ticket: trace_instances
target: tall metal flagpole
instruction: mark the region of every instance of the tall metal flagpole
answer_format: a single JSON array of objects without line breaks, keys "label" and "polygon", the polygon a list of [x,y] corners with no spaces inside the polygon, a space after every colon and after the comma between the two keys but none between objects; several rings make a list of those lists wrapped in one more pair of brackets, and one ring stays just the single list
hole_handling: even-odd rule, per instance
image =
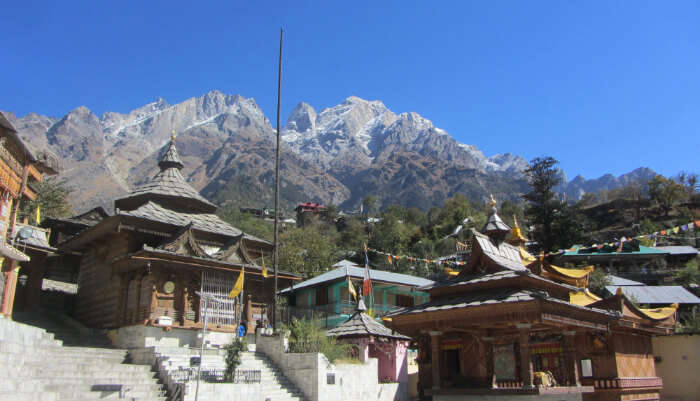
[{"label": "tall metal flagpole", "polygon": [[280,180],[279,175],[280,153],[280,113],[281,91],[282,67],[282,54],[283,30],[281,27],[280,32],[279,65],[278,68],[278,90],[277,113],[277,127],[276,150],[275,181],[275,206],[274,229],[274,289],[273,317],[272,321],[274,330],[277,331],[277,317],[278,285],[278,250],[279,244],[278,240],[279,234],[279,209],[280,211],[279,200]]}]

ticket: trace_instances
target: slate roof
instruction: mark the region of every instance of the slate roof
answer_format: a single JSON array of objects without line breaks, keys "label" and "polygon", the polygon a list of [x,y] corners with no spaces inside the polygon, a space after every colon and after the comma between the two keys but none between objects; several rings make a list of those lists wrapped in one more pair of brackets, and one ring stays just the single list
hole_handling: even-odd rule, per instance
[{"label": "slate roof", "polygon": [[129,208],[132,203],[140,199],[153,200],[161,197],[174,198],[185,202],[192,207],[204,212],[208,212],[212,213],[216,211],[217,206],[208,201],[186,182],[180,171],[183,166],[174,143],[174,136],[158,164],[160,168],[160,172],[147,182],[136,188],[128,195],[115,201],[115,207],[123,209]]},{"label": "slate roof", "polygon": [[426,303],[400,310],[387,314],[387,316],[402,314],[410,314],[445,310],[479,306],[493,304],[497,304],[532,301],[538,298],[542,298],[544,294],[535,291],[509,288],[491,290],[466,293],[452,297],[442,297],[434,299]]},{"label": "slate roof", "polygon": [[671,304],[675,303],[684,304],[700,304],[700,298],[699,298],[681,286],[606,286],[606,291],[614,295],[619,287],[624,295],[632,299],[641,304]]},{"label": "slate roof", "polygon": [[519,247],[514,246],[505,242],[498,244],[494,243],[489,237],[483,234],[473,231],[474,237],[484,254],[501,266],[507,269],[515,271],[527,271],[526,267],[523,266]]},{"label": "slate roof", "polygon": [[[339,266],[335,269],[280,291],[280,294],[289,293],[304,288],[328,282],[332,282],[347,276],[355,278],[364,278],[364,267],[360,267],[349,261],[343,260],[333,266]],[[417,287],[422,287],[435,283],[431,280],[414,276],[378,270],[370,269],[370,277],[372,281],[379,281]]]},{"label": "slate roof", "polygon": [[526,289],[503,288],[459,294],[459,296],[449,297],[442,297],[434,299],[427,303],[405,308],[390,313],[385,316],[405,315],[417,313],[441,311],[446,310],[457,309],[487,305],[501,304],[532,301],[538,299],[544,299],[547,301],[564,305],[578,309],[588,310],[593,311],[611,316],[619,316],[614,312],[596,308],[592,308],[576,305],[569,302],[550,297],[546,292]]},{"label": "slate roof", "polygon": [[386,327],[382,324],[378,322],[368,315],[360,311],[356,311],[349,319],[333,329],[328,330],[326,334],[329,336],[340,338],[346,337],[365,336],[375,336],[384,337],[402,340],[410,340],[410,337],[405,336],[394,331]]},{"label": "slate roof", "polygon": [[147,220],[180,226],[186,226],[191,222],[196,230],[231,236],[239,236],[243,232],[220,219],[216,214],[210,213],[186,213],[174,211],[166,208],[153,201],[149,201],[136,209],[128,211],[120,210],[117,215],[137,217]]},{"label": "slate roof", "polygon": [[491,281],[515,278],[525,276],[538,280],[554,284],[561,287],[564,287],[572,291],[580,290],[578,288],[570,285],[556,282],[540,276],[529,271],[530,270],[520,271],[505,270],[487,274],[476,274],[462,277],[458,276],[448,281],[436,283],[432,286],[420,288],[423,289],[427,289],[453,286],[474,284]]},{"label": "slate roof", "polygon": [[150,180],[144,184],[136,188],[127,196],[116,201],[115,204],[119,208],[118,204],[127,199],[131,199],[143,196],[156,195],[178,198],[187,198],[196,202],[206,205],[210,211],[215,211],[217,207],[208,201],[186,182],[178,168],[170,167],[159,172]]}]

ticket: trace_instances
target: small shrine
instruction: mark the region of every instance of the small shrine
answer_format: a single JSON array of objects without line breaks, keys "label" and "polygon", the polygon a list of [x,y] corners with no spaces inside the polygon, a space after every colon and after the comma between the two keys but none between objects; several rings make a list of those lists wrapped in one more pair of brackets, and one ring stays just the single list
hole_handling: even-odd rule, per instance
[{"label": "small shrine", "polygon": [[470,259],[455,278],[423,288],[431,293],[429,302],[397,311],[388,315],[390,327],[409,335],[418,342],[419,390],[423,396],[432,396],[433,400],[489,399],[547,397],[559,400],[657,400],[663,382],[656,376],[650,336],[671,333],[675,322],[675,307],[647,310],[636,307],[621,294],[601,300],[584,287],[591,269],[561,269],[547,263],[543,257],[533,257],[522,247],[524,238],[519,232],[506,241],[511,230],[497,214],[496,203],[492,198],[490,215],[481,232],[472,231]]},{"label": "small shrine", "polygon": [[327,335],[337,338],[339,342],[355,345],[360,361],[364,362],[369,358],[378,358],[378,378],[383,381],[392,382],[407,383],[407,348],[411,339],[388,328],[365,313],[367,309],[362,298],[359,299],[356,312],[347,320],[336,327],[327,331]]}]

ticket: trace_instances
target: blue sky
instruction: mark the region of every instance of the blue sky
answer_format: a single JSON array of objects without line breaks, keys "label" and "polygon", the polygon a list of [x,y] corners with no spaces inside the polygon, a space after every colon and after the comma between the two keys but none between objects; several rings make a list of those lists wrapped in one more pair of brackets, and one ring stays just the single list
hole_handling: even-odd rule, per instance
[{"label": "blue sky", "polygon": [[254,98],[274,124],[279,27],[285,27],[282,123],[296,103],[304,100],[318,110],[338,104],[349,95],[381,100],[394,112],[416,111],[460,141],[477,146],[487,154],[512,152],[528,159],[548,154],[558,159],[570,178],[579,173],[590,179],[609,172],[618,175],[644,165],[669,176],[681,170],[700,172],[697,155],[700,148],[700,2],[589,1],[585,2],[553,1],[443,1],[205,2],[151,1],[129,2],[41,2],[24,0],[5,3],[1,17],[0,108],[21,115],[32,112],[60,117],[81,104],[98,114],[108,111],[126,112],[161,97],[173,104],[213,89]]}]

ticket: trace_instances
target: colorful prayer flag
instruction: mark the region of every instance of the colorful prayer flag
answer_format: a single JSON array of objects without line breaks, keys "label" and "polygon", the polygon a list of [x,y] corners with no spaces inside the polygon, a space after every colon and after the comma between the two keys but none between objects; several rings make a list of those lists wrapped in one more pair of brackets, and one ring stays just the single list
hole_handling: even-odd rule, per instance
[{"label": "colorful prayer flag", "polygon": [[38,204],[36,210],[36,223],[37,225],[40,224],[41,220],[40,215],[40,204]]}]

